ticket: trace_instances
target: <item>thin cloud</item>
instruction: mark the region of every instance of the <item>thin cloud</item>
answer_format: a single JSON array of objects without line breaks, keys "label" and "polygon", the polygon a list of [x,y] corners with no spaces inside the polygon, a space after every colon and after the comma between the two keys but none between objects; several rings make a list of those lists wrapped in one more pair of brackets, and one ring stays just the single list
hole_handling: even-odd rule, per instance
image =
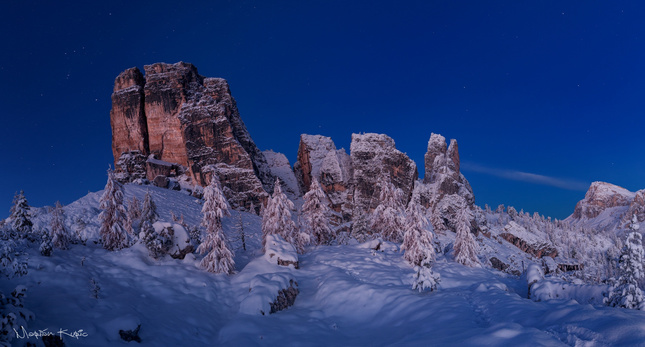
[{"label": "thin cloud", "polygon": [[511,180],[519,181],[550,186],[568,190],[581,191],[586,191],[591,183],[579,181],[559,178],[513,170],[500,169],[487,167],[476,164],[465,162],[461,166],[464,170],[482,173]]}]

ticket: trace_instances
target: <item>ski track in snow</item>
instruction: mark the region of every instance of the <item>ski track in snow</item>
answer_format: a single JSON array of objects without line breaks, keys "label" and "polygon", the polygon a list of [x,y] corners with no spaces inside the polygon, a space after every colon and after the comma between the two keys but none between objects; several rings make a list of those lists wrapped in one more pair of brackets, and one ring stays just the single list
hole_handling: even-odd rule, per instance
[{"label": "ski track in snow", "polygon": [[[36,319],[29,323],[28,331],[65,329],[72,331],[83,329],[88,335],[79,339],[65,338],[66,346],[107,346],[127,344],[118,337],[118,329],[131,329],[141,324],[140,337],[144,346],[331,346],[417,346],[440,345],[478,346],[590,346],[645,345],[645,312],[582,304],[570,299],[535,302],[526,298],[526,280],[485,268],[471,269],[455,263],[445,255],[439,255],[433,269],[442,276],[438,291],[420,293],[411,289],[412,268],[405,262],[396,245],[388,244],[384,251],[375,251],[364,245],[325,246],[313,247],[300,257],[300,270],[270,264],[260,255],[260,218],[244,213],[250,249],[245,253],[236,245],[236,274],[230,276],[210,274],[198,268],[200,254],[183,260],[163,259],[157,262],[149,257],[142,245],[111,253],[92,243],[87,246],[75,245],[68,251],[55,250],[52,257],[43,257],[31,248],[28,276],[0,281],[0,289],[7,294],[19,283],[28,287],[25,307],[35,313]],[[240,312],[240,304],[249,294],[249,281],[271,273],[296,279],[300,293],[292,307],[271,315],[251,315]],[[187,224],[199,224],[201,206],[195,198],[150,186],[162,220],[171,222],[170,211],[183,214]],[[135,194],[141,201],[147,187],[126,186],[126,200]],[[224,220],[225,232],[231,237],[237,211]],[[100,287],[98,300],[92,296],[90,279],[95,280]]]}]

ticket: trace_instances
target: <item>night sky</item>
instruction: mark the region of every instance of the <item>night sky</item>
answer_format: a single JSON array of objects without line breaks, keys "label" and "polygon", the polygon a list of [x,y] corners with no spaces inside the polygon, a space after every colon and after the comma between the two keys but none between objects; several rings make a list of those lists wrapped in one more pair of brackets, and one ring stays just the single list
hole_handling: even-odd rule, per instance
[{"label": "night sky", "polygon": [[5,2],[0,11],[0,92],[2,171],[0,189],[0,217],[7,217],[14,193],[23,188],[31,206],[53,205],[57,199],[65,205],[105,185],[107,167],[113,162],[109,116],[114,78],[126,68],[160,62],[189,62],[196,65],[201,75],[228,79],[242,117],[258,147],[285,153],[292,163],[296,158],[300,133],[330,135],[338,147],[348,149],[352,132],[384,132],[394,139],[398,148],[415,160],[423,177],[423,157],[431,132],[458,139],[463,171],[473,188],[477,205],[506,205],[559,218],[569,215],[592,181],[607,181],[634,191],[645,187],[645,3],[638,1],[532,1],[405,1],[320,1],[240,1],[127,1],[119,2],[19,1]]}]

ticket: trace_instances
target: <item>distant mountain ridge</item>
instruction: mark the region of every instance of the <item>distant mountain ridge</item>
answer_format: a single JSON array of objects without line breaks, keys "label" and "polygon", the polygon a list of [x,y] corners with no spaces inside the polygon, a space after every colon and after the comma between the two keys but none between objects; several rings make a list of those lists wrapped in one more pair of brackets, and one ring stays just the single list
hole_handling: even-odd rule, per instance
[{"label": "distant mountain ridge", "polygon": [[[436,217],[431,220],[435,230],[455,230],[457,209],[464,203],[472,212],[471,230],[475,234],[488,231],[487,220],[481,216],[481,209],[475,206],[475,197],[468,181],[460,171],[460,162],[457,140],[448,141],[440,134],[430,134],[425,159],[425,177],[419,181],[417,164],[397,149],[393,139],[383,134],[353,134],[349,153],[336,148],[332,139],[321,135],[301,134],[296,163],[292,166],[283,154],[258,150],[241,118],[228,84],[224,79],[202,77],[193,64],[180,62],[174,64],[158,63],[144,66],[145,75],[136,67],[125,70],[115,80],[111,114],[112,144],[116,170],[124,183],[144,177],[160,186],[167,186],[169,179],[182,181],[176,187],[205,186],[213,172],[219,176],[230,204],[235,208],[247,210],[253,206],[257,211],[270,195],[277,176],[292,200],[299,200],[308,190],[313,178],[318,179],[330,200],[330,206],[336,213],[335,224],[347,223],[356,237],[370,232],[363,220],[378,204],[379,182],[384,181],[401,190],[404,206],[414,197]],[[594,182],[567,221],[576,225],[606,229],[622,228],[633,213],[637,215],[640,222],[645,221],[645,189],[634,193],[608,183]]]}]

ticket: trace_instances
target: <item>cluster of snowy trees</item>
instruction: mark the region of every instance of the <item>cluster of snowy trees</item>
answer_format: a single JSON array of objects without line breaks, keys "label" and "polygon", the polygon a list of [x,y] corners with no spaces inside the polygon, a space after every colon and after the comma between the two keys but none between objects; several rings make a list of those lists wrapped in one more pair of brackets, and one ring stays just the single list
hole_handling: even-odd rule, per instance
[{"label": "cluster of snowy trees", "polygon": [[596,229],[578,226],[565,221],[543,216],[536,213],[530,214],[523,211],[518,211],[511,206],[507,208],[500,204],[495,211],[486,206],[484,210],[488,226],[492,228],[497,227],[502,228],[511,221],[515,222],[524,228],[552,245],[557,249],[559,257],[566,259],[575,264],[579,264],[582,269],[570,274],[588,283],[608,283],[618,276],[618,261],[623,243],[616,232],[600,232]]},{"label": "cluster of snowy trees", "polygon": [[[34,241],[33,226],[29,213],[30,208],[22,190],[15,195],[10,213],[9,222],[5,221],[0,223],[0,277],[12,278],[26,275],[28,271],[28,260],[23,250],[26,242]],[[0,345],[9,346],[13,338],[13,331],[22,327],[27,327],[27,321],[34,319],[34,314],[24,307],[23,301],[26,291],[26,287],[19,285],[7,296],[0,290]]]}]

